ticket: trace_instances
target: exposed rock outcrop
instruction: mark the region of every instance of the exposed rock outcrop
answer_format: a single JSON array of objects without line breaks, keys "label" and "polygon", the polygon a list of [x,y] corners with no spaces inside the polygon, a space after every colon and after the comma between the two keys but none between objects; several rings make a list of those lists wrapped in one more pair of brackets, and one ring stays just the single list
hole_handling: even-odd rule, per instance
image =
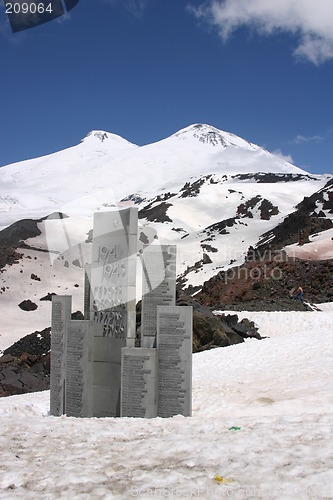
[{"label": "exposed rock outcrop", "polygon": [[[246,320],[238,321],[237,315],[217,315],[213,314],[212,309],[183,294],[182,296],[177,299],[177,305],[182,306],[193,306],[193,352],[197,352],[219,347],[224,347],[243,342],[245,338],[253,337],[258,339],[262,338],[254,324]],[[137,305],[137,333],[136,346],[140,347],[141,325],[141,301]]]},{"label": "exposed rock outcrop", "polygon": [[[0,397],[8,396],[18,394],[41,391],[49,389],[50,383],[50,359],[51,337],[51,328],[49,327],[41,331],[37,331],[22,338],[4,351],[2,357],[0,357]],[[77,311],[71,314],[71,319],[76,320],[83,320],[83,315],[81,311]]]},{"label": "exposed rock outcrop", "polygon": [[33,302],[29,299],[21,302],[18,306],[21,309],[25,311],[33,311],[37,309],[38,307],[38,305]]}]

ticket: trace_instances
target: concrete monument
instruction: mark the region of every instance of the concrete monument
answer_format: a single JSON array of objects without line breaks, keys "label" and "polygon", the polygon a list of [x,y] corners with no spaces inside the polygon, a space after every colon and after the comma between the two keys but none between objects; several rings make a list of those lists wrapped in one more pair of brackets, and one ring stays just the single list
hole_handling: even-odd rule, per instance
[{"label": "concrete monument", "polygon": [[92,262],[86,269],[84,303],[85,321],[71,321],[71,296],[54,296],[52,305],[51,366],[51,392],[50,401],[51,415],[63,415],[82,417],[170,417],[177,414],[191,416],[192,338],[192,307],[175,307],[176,293],[176,245],[153,246],[144,248],[142,256],[143,280],[141,348],[135,347],[136,327],[136,274],[138,215],[137,209],[131,208],[95,214],[92,245]]}]

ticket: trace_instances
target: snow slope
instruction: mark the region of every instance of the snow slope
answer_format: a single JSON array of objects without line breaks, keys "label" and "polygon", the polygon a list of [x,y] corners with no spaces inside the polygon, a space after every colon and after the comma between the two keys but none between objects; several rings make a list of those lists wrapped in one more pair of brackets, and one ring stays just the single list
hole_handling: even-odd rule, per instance
[{"label": "snow slope", "polygon": [[300,246],[301,245],[295,244],[286,246],[285,250],[288,256],[292,258],[296,258],[308,260],[318,260],[333,259],[333,230],[329,229],[318,234],[311,235],[309,238],[310,242]]},{"label": "snow slope", "polygon": [[[72,264],[73,260],[68,261],[68,268],[64,266],[65,259],[52,264],[47,253],[33,250],[24,250],[24,258],[19,263],[5,269],[4,273],[0,274],[0,282],[5,291],[0,294],[1,307],[0,324],[0,353],[24,336],[51,326],[51,301],[40,301],[49,293],[55,293],[59,295],[72,295],[73,312],[78,311],[83,311],[84,289],[84,276],[83,269]],[[17,306],[24,300],[30,300],[39,307],[34,311],[25,311]],[[40,281],[31,278],[32,274],[36,275]]]},{"label": "snow slope", "polygon": [[[168,221],[161,222],[141,220],[143,227],[153,227],[161,242],[177,244],[178,258],[178,273],[182,274],[190,266],[201,260],[204,253],[208,253],[212,262],[201,266],[186,278],[191,285],[199,286],[222,269],[227,269],[232,261],[234,265],[242,263],[250,245],[256,246],[262,234],[269,231],[282,222],[287,215],[294,211],[295,205],[326,183],[326,178],[313,178],[303,177],[297,179],[272,183],[268,181],[258,182],[256,176],[247,175],[244,181],[240,175],[212,175],[191,179],[191,185],[201,184],[198,192],[185,197],[182,190],[167,199],[166,203],[171,205],[167,211]],[[265,219],[260,209],[263,202],[271,203],[272,213]],[[149,200],[145,200],[137,206],[142,210]],[[207,250],[207,245],[212,246],[214,250]],[[220,225],[224,221],[226,226]],[[164,193],[159,193],[161,198]]]},{"label": "snow slope", "polygon": [[[151,244],[177,244],[177,276],[184,276],[187,285],[200,286],[219,271],[242,263],[250,245],[256,246],[262,234],[272,229],[284,219],[304,197],[310,195],[325,183],[326,179],[303,176],[287,182],[284,178],[279,182],[258,182],[257,178],[249,176],[245,179],[232,175],[209,175],[189,180],[188,196],[183,189],[184,185],[164,202],[160,201],[166,193],[161,191],[150,198],[141,199],[136,205],[140,211],[151,207],[157,211],[166,203],[166,220],[148,216],[140,219],[139,239],[143,233]],[[42,235],[25,240],[34,250],[19,250],[24,256],[18,263],[6,268],[0,275],[0,305],[4,312],[0,316],[0,349],[4,349],[23,336],[50,326],[51,303],[39,301],[48,293],[73,294],[73,310],[83,310],[83,289],[84,265],[90,262],[91,245],[86,243],[87,235],[92,228],[92,217],[73,214],[67,219],[52,218],[37,224]],[[39,306],[35,311],[21,311],[17,305],[28,298]],[[266,219],[262,218],[261,206],[265,200],[270,203],[274,210]],[[31,279],[31,274],[37,274],[41,282]],[[140,269],[138,265],[138,283],[140,283]],[[205,254],[210,261],[202,262]],[[138,300],[141,295],[140,285],[138,287]],[[298,248],[306,250],[307,245]]]},{"label": "snow slope", "polygon": [[[295,203],[300,202],[304,196],[312,194],[326,180],[304,177],[298,180],[271,183],[259,182],[253,176],[242,181],[239,177],[211,175],[208,179],[204,176],[190,181],[189,196],[185,196],[181,189],[167,200],[168,208],[166,214],[170,221],[158,222],[144,218],[140,219],[139,238],[143,232],[151,244],[177,244],[177,276],[183,275],[187,285],[200,286],[219,271],[242,263],[250,245],[255,246],[263,233],[272,229],[283,220],[286,215],[293,211]],[[37,250],[18,250],[25,256],[18,263],[6,268],[0,276],[0,303],[5,313],[0,315],[0,349],[6,348],[23,336],[50,326],[51,302],[39,301],[48,293],[73,294],[73,309],[83,311],[83,293],[84,265],[90,262],[91,245],[86,243],[87,235],[92,228],[92,217],[74,215],[66,219],[52,218],[37,224],[42,235],[25,240],[27,244]],[[269,201],[277,212],[266,220],[261,218],[260,206],[264,199]],[[161,203],[156,195],[151,199],[145,199],[136,205],[140,211],[151,205],[158,209]],[[28,298],[39,306],[35,311],[22,311],[17,305]],[[250,200],[255,200],[245,213],[238,215],[239,208]],[[224,230],[215,225],[225,220],[229,221]],[[138,268],[137,279],[140,284],[141,269],[138,258]],[[202,263],[204,253],[208,255],[211,262]],[[198,193],[190,187],[199,181]],[[41,281],[31,280],[31,274],[36,274]],[[139,285],[137,299],[141,299],[141,290]],[[200,263],[188,273],[188,267]],[[73,264],[79,260],[80,266]],[[46,253],[37,249],[51,251]]]},{"label": "snow slope", "polygon": [[45,499],[71,498],[80,499],[181,498],[218,499],[228,497],[241,500],[245,498],[269,498],[278,500],[333,499],[333,459],[331,441],[333,426],[333,387],[332,376],[333,354],[332,308],[325,304],[326,313],[249,313],[260,325],[260,334],[272,336],[262,341],[252,340],[233,346],[195,354],[193,358],[193,418],[177,416],[167,419],[81,419],[49,417],[49,392],[0,399],[1,449],[0,498]]}]

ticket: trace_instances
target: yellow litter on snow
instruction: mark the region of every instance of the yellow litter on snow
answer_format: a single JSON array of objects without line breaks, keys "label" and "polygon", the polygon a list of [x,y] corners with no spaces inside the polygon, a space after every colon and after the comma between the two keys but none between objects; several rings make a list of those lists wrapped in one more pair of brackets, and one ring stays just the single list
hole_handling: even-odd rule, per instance
[{"label": "yellow litter on snow", "polygon": [[229,478],[225,478],[222,476],[220,476],[216,474],[214,477],[214,480],[220,484],[223,483],[229,483],[233,482],[233,479]]}]

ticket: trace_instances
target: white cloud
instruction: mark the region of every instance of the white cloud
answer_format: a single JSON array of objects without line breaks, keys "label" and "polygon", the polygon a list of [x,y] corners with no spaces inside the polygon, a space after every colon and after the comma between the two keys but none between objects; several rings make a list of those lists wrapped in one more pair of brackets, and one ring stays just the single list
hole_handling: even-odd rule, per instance
[{"label": "white cloud", "polygon": [[322,37],[317,37],[313,36],[305,35],[297,48],[294,52],[295,55],[309,60],[315,64],[318,65],[324,62],[329,59],[333,59],[333,44],[332,40],[327,40]]},{"label": "white cloud", "polygon": [[295,139],[293,139],[292,143],[297,144],[299,144],[307,142],[316,142],[318,143],[325,140],[331,136],[333,131],[333,128],[330,128],[328,132],[326,134],[322,135],[305,136],[301,135],[302,134],[297,135]]},{"label": "white cloud", "polygon": [[273,151],[272,154],[282,160],[293,164],[294,162],[292,156],[290,154],[286,155],[282,153],[282,151],[278,149],[278,150]]},{"label": "white cloud", "polygon": [[322,139],[318,136],[316,136],[306,137],[300,134],[293,140],[293,143],[298,144],[305,143],[303,142],[318,141]]},{"label": "white cloud", "polygon": [[290,33],[298,36],[298,45],[293,52],[296,57],[305,59],[317,65],[333,57],[333,0],[209,0],[198,7],[190,6],[189,10],[197,17],[205,20],[218,28],[221,37],[225,42],[235,30],[243,25],[253,28],[260,34],[271,35],[280,32]]}]

